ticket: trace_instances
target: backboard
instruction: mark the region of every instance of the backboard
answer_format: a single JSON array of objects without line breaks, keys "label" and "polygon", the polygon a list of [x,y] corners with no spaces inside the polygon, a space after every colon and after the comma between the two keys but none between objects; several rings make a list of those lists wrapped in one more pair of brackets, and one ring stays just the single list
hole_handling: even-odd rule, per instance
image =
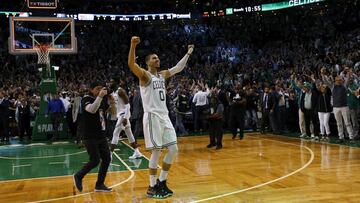
[{"label": "backboard", "polygon": [[75,34],[75,29],[74,20],[71,18],[38,17],[37,17],[10,17],[10,26],[9,49],[9,53],[14,55],[27,54],[37,54],[35,47],[36,45],[43,44],[50,45],[50,54],[73,54],[77,53],[77,42]]}]

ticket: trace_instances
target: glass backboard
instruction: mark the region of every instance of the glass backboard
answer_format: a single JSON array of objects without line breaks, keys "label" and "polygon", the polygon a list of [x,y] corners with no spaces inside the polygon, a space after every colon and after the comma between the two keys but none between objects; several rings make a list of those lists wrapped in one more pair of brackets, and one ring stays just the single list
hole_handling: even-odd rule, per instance
[{"label": "glass backboard", "polygon": [[41,44],[45,44],[50,45],[50,54],[73,54],[77,53],[77,43],[75,35],[75,29],[74,20],[71,18],[38,17],[37,17],[10,17],[10,22],[9,53],[16,55],[21,54],[36,54],[35,46]]}]

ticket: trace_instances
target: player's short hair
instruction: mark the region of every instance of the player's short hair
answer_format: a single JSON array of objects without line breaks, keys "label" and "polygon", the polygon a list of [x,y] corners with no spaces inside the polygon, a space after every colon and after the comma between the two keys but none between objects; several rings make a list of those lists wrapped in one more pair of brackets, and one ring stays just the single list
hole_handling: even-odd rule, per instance
[{"label": "player's short hair", "polygon": [[152,54],[148,54],[145,58],[145,62],[147,63],[150,59],[151,56],[155,54],[156,53],[150,53]]},{"label": "player's short hair", "polygon": [[112,76],[111,79],[115,81],[115,82],[119,84],[120,82],[120,77],[116,76]]}]

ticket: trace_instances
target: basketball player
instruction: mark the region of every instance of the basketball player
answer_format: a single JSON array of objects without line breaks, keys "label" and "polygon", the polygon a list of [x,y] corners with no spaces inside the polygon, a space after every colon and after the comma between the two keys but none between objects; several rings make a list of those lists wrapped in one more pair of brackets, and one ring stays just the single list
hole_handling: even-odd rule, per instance
[{"label": "basketball player", "polygon": [[130,120],[129,122],[130,114],[130,108],[129,99],[127,94],[125,90],[120,87],[116,91],[112,93],[113,99],[114,97],[117,113],[117,118],[118,118],[113,135],[110,148],[112,152],[113,152],[119,140],[119,136],[122,130],[124,130],[130,144],[134,149],[135,150],[133,155],[128,158],[130,159],[134,159],[142,157],[142,155],[139,150],[135,139],[131,129]]},{"label": "basketball player", "polygon": [[[147,196],[151,198],[157,198],[159,199],[166,198],[173,195],[173,192],[167,187],[166,182],[169,169],[178,151],[176,133],[168,115],[168,110],[166,106],[166,98],[165,79],[167,79],[183,70],[187,62],[190,55],[192,54],[194,47],[193,45],[189,45],[187,54],[171,69],[160,71],[160,60],[156,54],[151,54],[146,57],[146,63],[149,70],[142,69],[135,61],[135,50],[140,41],[140,37],[133,36],[131,40],[131,45],[128,60],[128,64],[130,69],[139,79],[141,96],[144,110],[143,124],[145,143],[147,149],[152,151],[149,163],[150,186],[147,191]],[[164,158],[160,175],[158,180],[156,179],[157,171],[157,164],[160,157],[160,153],[162,148],[168,148],[168,151]]]}]

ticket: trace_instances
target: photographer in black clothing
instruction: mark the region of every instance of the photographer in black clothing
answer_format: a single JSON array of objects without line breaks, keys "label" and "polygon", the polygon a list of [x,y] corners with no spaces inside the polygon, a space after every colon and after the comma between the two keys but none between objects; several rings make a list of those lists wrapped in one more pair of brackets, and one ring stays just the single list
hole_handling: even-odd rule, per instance
[{"label": "photographer in black clothing", "polygon": [[83,113],[81,122],[83,122],[83,142],[89,155],[89,162],[85,164],[83,168],[74,175],[74,180],[76,188],[81,192],[83,188],[82,187],[82,180],[84,176],[99,164],[101,158],[101,163],[95,188],[95,192],[111,192],[111,188],[106,187],[104,183],[106,175],[111,159],[110,152],[107,140],[102,128],[100,120],[100,115],[99,110],[106,110],[106,103],[102,98],[107,95],[107,91],[105,87],[95,82],[90,85],[89,94],[84,96],[81,102],[82,111]]}]

